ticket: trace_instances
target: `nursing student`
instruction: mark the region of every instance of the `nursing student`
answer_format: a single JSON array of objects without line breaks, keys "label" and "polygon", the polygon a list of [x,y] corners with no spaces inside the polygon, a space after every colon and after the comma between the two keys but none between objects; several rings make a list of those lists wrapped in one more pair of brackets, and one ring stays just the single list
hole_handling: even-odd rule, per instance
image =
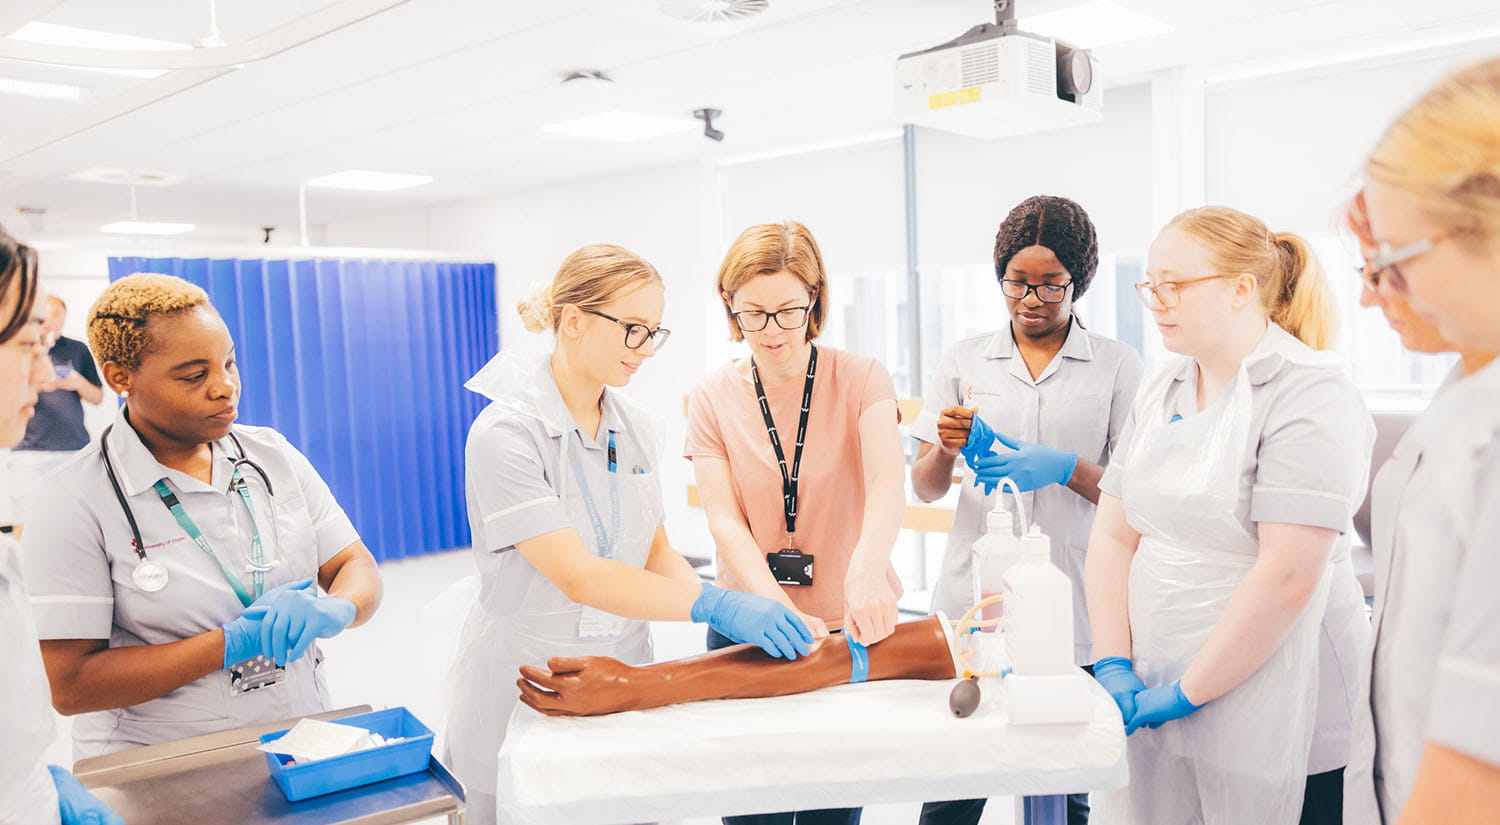
[{"label": "nursing student", "polygon": [[[1075,661],[1086,668],[1093,663],[1084,589],[1084,557],[1104,466],[1127,418],[1144,367],[1138,355],[1126,345],[1087,330],[1073,309],[1095,276],[1098,262],[1097,231],[1083,207],[1070,199],[1036,195],[1015,206],[1001,224],[995,238],[994,265],[1009,322],[1000,329],[957,342],[947,350],[928,387],[912,433],[921,443],[911,472],[917,498],[930,502],[948,493],[960,451],[968,441],[973,416],[977,415],[998,434],[997,456],[983,468],[981,483],[1009,476],[1025,495],[1027,516],[1051,538],[1053,562],[1074,582]],[[973,605],[972,546],[984,533],[985,515],[996,503],[971,481],[967,467],[933,600],[932,611],[959,617]],[[928,825],[978,823],[985,800],[927,803],[920,820]],[[1088,818],[1088,794],[1069,796],[1069,825],[1082,825]]]},{"label": "nursing student", "polygon": [[1386,503],[1384,516],[1372,506],[1372,525],[1390,537],[1389,573],[1377,585],[1379,619],[1370,685],[1373,724],[1355,750],[1370,758],[1382,821],[1404,825],[1493,821],[1500,806],[1500,603],[1492,587],[1499,578],[1500,492],[1500,367],[1493,363],[1471,371],[1486,354],[1500,351],[1500,60],[1491,60],[1455,71],[1418,100],[1389,127],[1366,163],[1363,195],[1372,254],[1364,269],[1383,294],[1404,298],[1419,315],[1435,324],[1447,344],[1462,353],[1465,376],[1443,390],[1417,422],[1381,480],[1376,503]]},{"label": "nursing student", "polygon": [[[48,682],[39,652],[28,593],[21,569],[20,548],[12,538],[0,534],[0,654],[5,664],[0,669],[0,695],[5,698],[0,714],[0,824],[23,825],[124,825],[123,820],[89,793],[63,768],[47,765],[43,757],[55,734]],[[40,388],[54,377],[45,342],[35,251],[0,230],[0,446],[9,447],[21,442],[34,411]]]},{"label": "nursing student", "polygon": [[447,742],[450,763],[468,791],[468,812],[474,822],[493,823],[497,816],[497,754],[521,694],[533,705],[548,705],[557,695],[518,677],[521,665],[566,665],[568,657],[607,656],[635,666],[651,662],[650,620],[702,622],[735,642],[756,644],[772,657],[789,660],[808,653],[814,636],[798,617],[778,602],[705,584],[667,538],[660,476],[661,444],[651,415],[619,392],[669,338],[662,325],[664,286],[653,265],[622,247],[597,243],[575,251],[563,261],[550,285],[541,286],[516,308],[529,331],[554,333],[552,351],[536,357],[502,352],[465,385],[492,400],[471,427],[466,447],[466,496],[482,590],[465,623],[450,681]]},{"label": "nursing student", "polygon": [[383,588],[374,560],[312,464],[279,433],[267,427],[235,425],[241,392],[234,341],[203,290],[177,277],[138,273],[110,284],[89,311],[87,336],[103,377],[125,404],[100,438],[48,477],[23,540],[23,556],[54,705],[62,714],[80,714],[73,727],[75,757],[81,758],[333,709],[320,672],[322,657],[315,642],[368,620],[379,604]]},{"label": "nursing student", "polygon": [[[1414,667],[1430,673],[1436,668],[1437,646],[1430,644],[1422,630],[1444,623],[1450,604],[1445,600],[1421,601],[1422,585],[1430,586],[1433,554],[1450,552],[1460,529],[1443,499],[1436,448],[1443,442],[1443,422],[1455,414],[1448,406],[1452,388],[1493,362],[1496,352],[1452,346],[1433,322],[1417,313],[1406,296],[1396,289],[1390,271],[1367,266],[1362,269],[1361,305],[1378,307],[1407,350],[1420,353],[1457,353],[1460,358],[1440,387],[1430,408],[1413,422],[1376,475],[1371,494],[1371,538],[1374,567],[1373,655],[1361,674],[1350,765],[1345,778],[1345,818],[1347,822],[1392,823],[1410,795],[1422,754],[1420,728],[1389,721],[1424,714],[1430,683],[1409,677]],[[1348,218],[1366,260],[1375,260],[1381,251],[1371,236],[1362,194],[1352,201]],[[1376,743],[1375,719],[1385,720]],[[1434,536],[1450,537],[1434,544]]]},{"label": "nursing student", "polygon": [[1101,494],[1085,565],[1088,606],[1094,633],[1095,675],[1114,697],[1127,721],[1130,786],[1100,805],[1120,808],[1109,821],[1129,823],[1338,823],[1358,659],[1369,632],[1350,562],[1348,530],[1365,488],[1374,426],[1339,357],[1327,352],[1335,324],[1329,286],[1307,243],[1293,234],[1271,232],[1260,220],[1225,207],[1204,207],[1176,216],[1150,246],[1142,295],[1173,357],[1148,373],[1100,486]]},{"label": "nursing student", "polygon": [[[828,314],[828,279],[822,254],[811,232],[799,222],[750,226],[729,246],[716,281],[731,339],[748,343],[749,355],[721,366],[699,382],[690,395],[685,455],[690,458],[717,551],[719,584],[731,590],[756,594],[795,610],[820,635],[841,629],[854,644],[873,645],[895,629],[900,584],[889,561],[904,511],[904,469],[893,383],[887,370],[876,360],[815,343]],[[858,823],[861,809],[834,809],[724,818],[740,825]],[[711,628],[706,643],[711,651],[732,643]],[[767,811],[774,811],[775,799],[767,798]]]}]

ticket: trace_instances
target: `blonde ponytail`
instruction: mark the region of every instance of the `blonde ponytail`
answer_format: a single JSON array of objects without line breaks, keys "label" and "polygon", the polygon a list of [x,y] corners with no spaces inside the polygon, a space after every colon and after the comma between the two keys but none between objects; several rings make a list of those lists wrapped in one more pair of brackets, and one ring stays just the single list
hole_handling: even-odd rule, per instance
[{"label": "blonde ponytail", "polygon": [[1337,334],[1337,313],[1328,279],[1309,244],[1301,237],[1292,233],[1275,233],[1273,239],[1283,263],[1278,285],[1281,290],[1268,305],[1270,320],[1314,349],[1321,350],[1331,347]]},{"label": "blonde ponytail", "polygon": [[1259,296],[1270,320],[1314,349],[1325,349],[1332,345],[1336,332],[1337,317],[1330,286],[1313,250],[1302,237],[1289,233],[1272,233],[1262,221],[1238,210],[1221,206],[1209,206],[1183,212],[1168,224],[1168,228],[1178,228],[1203,244],[1214,260],[1216,271],[1229,274],[1246,273],[1255,277],[1259,285]]}]

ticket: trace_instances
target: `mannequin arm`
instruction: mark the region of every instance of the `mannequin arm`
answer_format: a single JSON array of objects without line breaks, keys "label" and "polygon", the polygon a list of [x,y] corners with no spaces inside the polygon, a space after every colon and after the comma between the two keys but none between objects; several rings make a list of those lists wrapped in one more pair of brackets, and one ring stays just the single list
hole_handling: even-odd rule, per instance
[{"label": "mannequin arm", "polygon": [[[520,701],[548,716],[592,716],[707,699],[766,697],[802,693],[851,681],[851,653],[842,634],[820,640],[810,654],[793,661],[775,660],[753,645],[738,645],[688,658],[637,667],[606,657],[552,658],[547,669],[521,666]],[[942,680],[956,677],[947,634],[936,616],[898,625],[890,637],[868,647],[869,680],[913,679]]]}]

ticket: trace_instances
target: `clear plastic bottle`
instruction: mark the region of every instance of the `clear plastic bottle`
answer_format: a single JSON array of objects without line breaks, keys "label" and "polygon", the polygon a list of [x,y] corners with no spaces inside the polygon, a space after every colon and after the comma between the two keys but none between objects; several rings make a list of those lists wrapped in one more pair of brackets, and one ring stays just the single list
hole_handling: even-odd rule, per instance
[{"label": "clear plastic bottle", "polygon": [[1005,645],[1015,674],[1023,676],[1069,675],[1075,673],[1072,586],[1067,576],[1052,563],[1049,540],[1034,524],[1029,533],[1020,540],[1020,559],[1003,573]]},{"label": "clear plastic bottle", "polygon": [[[987,514],[987,532],[973,545],[979,600],[1001,593],[1005,571],[1020,559],[1022,553],[1020,540],[1016,537],[1010,512],[1004,509],[998,498],[995,508]],[[1001,618],[1004,603],[998,603],[982,608],[981,617],[986,620]]]}]

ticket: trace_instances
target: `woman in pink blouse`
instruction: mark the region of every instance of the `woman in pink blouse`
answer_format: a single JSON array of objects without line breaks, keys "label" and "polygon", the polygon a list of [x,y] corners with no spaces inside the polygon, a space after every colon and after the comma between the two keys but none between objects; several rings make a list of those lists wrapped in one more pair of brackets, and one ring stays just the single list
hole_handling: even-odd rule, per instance
[{"label": "woman in pink blouse", "polygon": [[[730,246],[717,280],[731,338],[748,342],[750,354],[708,374],[691,393],[685,455],[691,460],[718,554],[718,585],[776,599],[798,611],[818,636],[842,629],[857,643],[872,644],[886,638],[895,627],[900,586],[889,559],[904,511],[903,461],[893,383],[887,370],[874,359],[815,344],[827,311],[827,280],[821,253],[810,231],[797,222],[751,226]],[[858,810],[725,818],[736,823],[856,823]],[[730,643],[710,631],[710,650]]]}]

